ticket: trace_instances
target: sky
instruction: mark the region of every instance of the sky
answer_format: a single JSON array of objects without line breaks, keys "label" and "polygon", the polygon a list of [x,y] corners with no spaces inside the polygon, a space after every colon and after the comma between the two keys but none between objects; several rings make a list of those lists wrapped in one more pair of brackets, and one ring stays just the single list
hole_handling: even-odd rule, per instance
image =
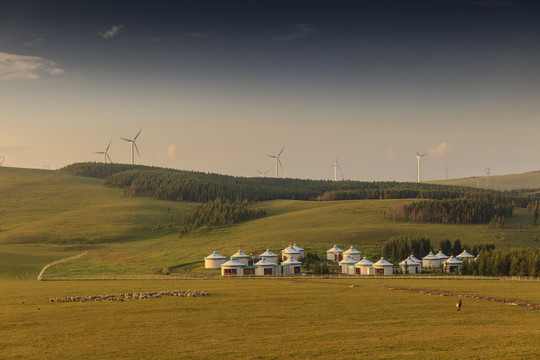
[{"label": "sky", "polygon": [[421,179],[431,180],[485,175],[486,167],[495,175],[540,170],[540,2],[532,0],[469,0],[231,1],[53,1],[0,0],[0,157],[4,166],[57,169],[75,162],[100,161],[110,141],[109,155],[113,162],[130,163],[130,144],[120,138],[133,138],[139,131],[137,164],[251,177],[263,172],[275,177],[274,156],[283,148],[279,177],[333,179],[336,158],[341,169],[337,178],[368,181],[377,180],[417,181],[416,149],[422,154]]}]

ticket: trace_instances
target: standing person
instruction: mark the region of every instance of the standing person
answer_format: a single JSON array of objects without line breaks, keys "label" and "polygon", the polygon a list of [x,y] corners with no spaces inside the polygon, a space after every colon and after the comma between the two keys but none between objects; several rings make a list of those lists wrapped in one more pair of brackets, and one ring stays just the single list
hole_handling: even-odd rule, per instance
[{"label": "standing person", "polygon": [[457,311],[460,311],[462,307],[462,301],[461,298],[457,304],[456,302]]}]

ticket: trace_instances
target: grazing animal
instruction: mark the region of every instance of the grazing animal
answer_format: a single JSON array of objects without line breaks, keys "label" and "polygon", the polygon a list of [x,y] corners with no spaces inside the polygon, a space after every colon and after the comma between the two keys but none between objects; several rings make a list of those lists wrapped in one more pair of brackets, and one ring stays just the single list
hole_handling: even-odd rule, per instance
[{"label": "grazing animal", "polygon": [[462,305],[462,301],[460,298],[459,302],[456,303],[456,305],[457,311],[461,311]]}]

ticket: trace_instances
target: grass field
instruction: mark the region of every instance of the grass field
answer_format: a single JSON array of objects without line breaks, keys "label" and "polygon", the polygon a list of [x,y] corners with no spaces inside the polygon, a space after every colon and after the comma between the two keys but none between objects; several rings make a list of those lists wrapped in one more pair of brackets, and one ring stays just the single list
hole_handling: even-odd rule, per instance
[{"label": "grass field", "polygon": [[2,221],[0,225],[0,278],[34,278],[47,263],[88,251],[87,255],[74,261],[56,265],[47,270],[46,276],[69,276],[115,274],[208,273],[203,267],[203,257],[215,250],[228,257],[240,249],[247,253],[259,254],[268,248],[276,252],[295,242],[308,250],[322,252],[336,244],[344,248],[352,245],[374,260],[380,256],[382,246],[389,237],[401,235],[424,235],[430,237],[435,247],[443,239],[458,239],[467,244],[492,243],[501,248],[539,245],[540,228],[532,224],[532,217],[525,209],[516,209],[515,216],[508,220],[504,229],[493,229],[485,225],[459,225],[425,224],[391,221],[384,217],[386,207],[408,200],[375,200],[319,202],[280,200],[254,204],[267,210],[267,217],[223,228],[205,229],[181,238],[174,227],[168,228],[194,204],[125,197],[121,190],[103,186],[100,180],[71,176],[54,171],[0,168],[0,213]]},{"label": "grass field", "polygon": [[429,181],[429,183],[448,185],[452,185],[485,188],[497,190],[527,189],[534,188],[540,188],[540,171],[533,171],[519,174],[497,175],[490,175],[488,180],[487,176],[472,177],[433,181]]},{"label": "grass field", "polygon": [[[464,359],[536,359],[540,357],[540,311],[473,299],[465,299],[462,312],[455,311],[456,297],[431,296],[414,292],[390,291],[378,285],[390,285],[451,291],[488,296],[510,297],[540,303],[540,285],[536,282],[439,280],[307,279],[267,279],[237,280],[129,281],[48,282],[9,280],[1,281],[0,314],[3,325],[0,329],[0,359],[37,359],[50,358],[91,359],[144,358],[175,359],[184,358],[297,359],[359,358],[382,359]],[[212,296],[205,298],[188,298],[166,297],[161,299],[131,300],[124,302],[48,303],[50,297],[119,293],[124,292],[170,290],[175,289],[207,290]]]}]

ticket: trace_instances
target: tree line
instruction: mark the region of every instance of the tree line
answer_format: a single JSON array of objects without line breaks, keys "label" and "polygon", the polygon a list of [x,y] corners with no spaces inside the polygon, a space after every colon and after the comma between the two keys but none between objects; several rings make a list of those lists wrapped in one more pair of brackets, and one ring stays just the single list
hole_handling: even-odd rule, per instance
[{"label": "tree line", "polygon": [[206,227],[230,225],[243,221],[262,217],[266,215],[265,209],[249,209],[247,201],[242,201],[238,199],[232,202],[229,199],[223,200],[219,198],[194,207],[193,209],[182,217],[181,231],[181,235],[185,235],[202,227]]},{"label": "tree line", "polygon": [[530,276],[535,277],[540,276],[540,248],[513,248],[511,249],[491,249],[482,251],[474,261],[464,261],[462,265],[461,273],[467,275],[503,276]]},{"label": "tree line", "polygon": [[506,205],[503,203],[492,204],[488,202],[480,200],[458,199],[451,199],[449,200],[426,200],[396,205],[387,209],[386,214],[387,217],[394,220],[406,220],[416,222],[423,222],[453,224],[472,224],[489,223],[495,216],[504,217],[512,217],[513,205]]}]

